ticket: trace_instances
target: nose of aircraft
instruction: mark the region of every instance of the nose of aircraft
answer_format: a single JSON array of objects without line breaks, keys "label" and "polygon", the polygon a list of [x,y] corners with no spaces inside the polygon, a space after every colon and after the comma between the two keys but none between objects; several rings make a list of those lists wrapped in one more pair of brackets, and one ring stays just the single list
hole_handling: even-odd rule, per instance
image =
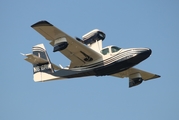
[{"label": "nose of aircraft", "polygon": [[149,57],[151,55],[152,51],[151,49],[147,48],[143,48],[142,52],[139,54],[140,58],[144,60],[145,59]]},{"label": "nose of aircraft", "polygon": [[151,55],[152,51],[151,49],[147,48],[134,48],[130,51],[134,54],[134,58],[133,56],[128,62],[128,64],[130,64],[132,66],[139,64],[141,62],[146,59]]},{"label": "nose of aircraft", "polygon": [[151,55],[152,51],[151,49],[147,48],[146,49],[144,52],[149,56]]}]

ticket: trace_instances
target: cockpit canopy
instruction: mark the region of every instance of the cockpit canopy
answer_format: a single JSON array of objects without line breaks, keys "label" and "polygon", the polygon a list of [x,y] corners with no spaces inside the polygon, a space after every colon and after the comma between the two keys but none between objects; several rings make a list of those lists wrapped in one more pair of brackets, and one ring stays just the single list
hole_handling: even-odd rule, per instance
[{"label": "cockpit canopy", "polygon": [[113,53],[117,52],[122,48],[120,48],[116,46],[108,46],[110,47],[103,48],[101,51],[101,52],[103,55],[107,55],[109,53]]}]

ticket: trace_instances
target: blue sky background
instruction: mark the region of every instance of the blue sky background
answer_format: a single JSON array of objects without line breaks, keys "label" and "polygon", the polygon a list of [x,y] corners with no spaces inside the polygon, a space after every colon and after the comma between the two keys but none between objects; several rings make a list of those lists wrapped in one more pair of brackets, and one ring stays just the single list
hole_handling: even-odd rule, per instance
[{"label": "blue sky background", "polygon": [[[0,98],[0,119],[3,120],[89,120],[115,120],[119,119],[126,120],[175,120],[179,119],[179,79],[178,75],[179,47],[179,0],[112,0],[108,1],[100,0],[92,0],[88,1],[80,0],[76,1],[64,0],[36,1],[38,0],[21,0],[11,1],[1,0],[0,9],[0,24],[1,42],[0,47],[1,63]],[[95,77],[77,78],[69,80],[47,82],[41,83],[35,83],[33,80],[32,65],[23,60],[24,56],[20,56],[20,52],[26,53],[30,53],[33,46],[40,43],[44,43],[52,62],[56,64],[68,65],[70,61],[58,52],[52,53],[53,48],[49,44],[43,37],[29,26],[41,20],[46,20],[67,33],[73,37],[77,36],[80,37],[91,30],[97,28],[106,33],[106,38],[103,43],[103,47],[110,45],[116,45],[123,48],[138,47],[150,47],[153,51],[152,56],[135,67],[161,75],[161,78],[145,82],[138,86],[133,88],[128,89],[128,78],[122,79],[111,77]]]}]

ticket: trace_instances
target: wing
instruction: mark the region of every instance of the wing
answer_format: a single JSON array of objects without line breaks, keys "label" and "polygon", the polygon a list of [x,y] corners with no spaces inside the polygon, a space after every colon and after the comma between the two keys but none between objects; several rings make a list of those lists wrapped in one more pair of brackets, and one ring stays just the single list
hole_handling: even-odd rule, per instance
[{"label": "wing", "polygon": [[[81,66],[85,64],[90,64],[92,62],[102,59],[102,55],[75,39],[70,36],[57,28],[48,22],[46,21],[41,21],[36,23],[31,26],[33,28],[48,40],[49,40],[51,45],[54,46],[56,40],[60,38],[66,38],[66,39],[68,43],[68,47],[64,50],[59,51],[69,59],[71,60],[70,68],[76,67],[77,66]],[[86,60],[88,56],[89,59],[90,57],[90,60]]]},{"label": "wing", "polygon": [[152,73],[141,70],[135,68],[131,68],[126,70],[125,71],[114,74],[112,76],[123,78],[126,77],[130,77],[128,76],[136,73],[140,73],[141,76],[144,81],[145,81],[156,78],[160,77],[161,76]]}]

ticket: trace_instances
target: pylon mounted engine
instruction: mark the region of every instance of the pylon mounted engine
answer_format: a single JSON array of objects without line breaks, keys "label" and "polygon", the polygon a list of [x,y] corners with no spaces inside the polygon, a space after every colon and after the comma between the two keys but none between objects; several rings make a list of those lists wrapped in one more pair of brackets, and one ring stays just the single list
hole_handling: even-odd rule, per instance
[{"label": "pylon mounted engine", "polygon": [[83,43],[87,45],[94,50],[98,52],[100,52],[101,49],[102,51],[102,42],[105,38],[106,37],[105,33],[97,29],[95,29],[82,36],[82,39]]},{"label": "pylon mounted engine", "polygon": [[97,41],[104,40],[106,35],[104,35],[106,34],[101,31],[97,29],[95,29],[82,36],[82,38],[83,42],[87,45],[95,43]]}]

